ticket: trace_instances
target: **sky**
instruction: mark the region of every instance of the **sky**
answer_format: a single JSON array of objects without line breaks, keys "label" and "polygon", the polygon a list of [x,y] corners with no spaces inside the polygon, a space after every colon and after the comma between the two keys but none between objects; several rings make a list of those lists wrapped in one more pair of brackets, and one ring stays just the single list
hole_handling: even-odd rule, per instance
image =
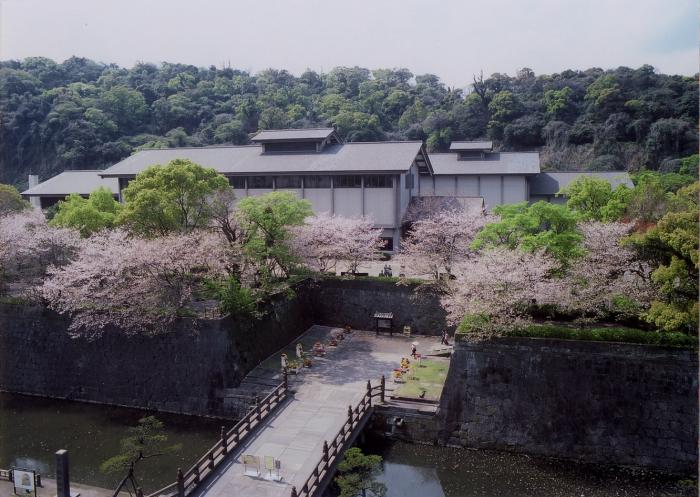
[{"label": "sky", "polygon": [[297,75],[308,68],[324,73],[336,66],[360,66],[372,69],[406,67],[416,74],[435,73],[450,87],[467,87],[474,74],[514,73],[525,66],[542,75],[569,69],[636,67],[649,63],[662,73],[692,75],[698,72],[698,0],[342,0],[187,0],[0,0],[0,61],[38,55],[61,61],[74,55],[127,67],[139,62],[177,62],[205,66],[228,66],[253,72],[268,68],[286,69]]}]

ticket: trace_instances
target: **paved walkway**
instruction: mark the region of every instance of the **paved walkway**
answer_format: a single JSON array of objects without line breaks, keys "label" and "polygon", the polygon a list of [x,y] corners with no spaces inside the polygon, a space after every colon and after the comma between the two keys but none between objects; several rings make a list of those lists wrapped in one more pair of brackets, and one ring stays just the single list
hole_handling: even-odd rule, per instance
[{"label": "paved walkway", "polygon": [[[373,332],[354,331],[349,338],[340,342],[337,348],[329,350],[325,358],[315,358],[313,366],[303,372],[291,382],[296,394],[285,402],[271,417],[264,421],[260,431],[216,470],[210,479],[192,495],[199,497],[289,497],[292,485],[301,487],[321,458],[323,441],[333,439],[347,419],[347,409],[349,405],[355,406],[365,393],[368,378],[375,386],[383,373],[389,380],[391,371],[398,365],[402,356],[409,356],[411,339],[403,337],[376,336]],[[244,475],[242,454],[261,456],[271,456],[281,461],[281,483]],[[307,344],[319,341],[327,342],[328,335],[333,328],[313,326],[300,338],[307,351],[311,348]],[[260,378],[278,374],[279,360],[278,355],[261,364],[250,374]],[[431,345],[438,340],[434,337],[427,339],[422,337],[417,340],[430,340]],[[387,389],[391,388],[391,382],[387,380]]]},{"label": "paved walkway", "polygon": [[[80,495],[80,497],[111,497],[115,491],[113,490],[90,486],[72,482],[70,484],[71,495]],[[37,497],[55,497],[57,492],[55,480],[42,477],[42,487],[37,487]],[[13,495],[13,486],[12,482],[4,481],[0,481],[0,497],[9,497]],[[121,492],[119,496],[127,497],[131,497],[125,492]],[[32,497],[34,494],[26,494]]]}]

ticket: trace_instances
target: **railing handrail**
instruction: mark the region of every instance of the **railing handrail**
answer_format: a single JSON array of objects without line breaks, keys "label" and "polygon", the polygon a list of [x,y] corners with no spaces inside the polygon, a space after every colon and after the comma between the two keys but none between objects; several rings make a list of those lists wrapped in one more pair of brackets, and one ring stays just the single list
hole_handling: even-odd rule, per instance
[{"label": "railing handrail", "polygon": [[340,455],[340,451],[345,443],[351,436],[353,432],[361,422],[364,416],[371,412],[372,406],[372,398],[376,397],[380,397],[382,402],[384,401],[385,389],[385,377],[382,376],[380,384],[372,387],[369,380],[367,383],[367,389],[361,400],[357,404],[354,408],[348,405],[348,417],[330,444],[324,440],[322,457],[314,468],[312,473],[304,483],[299,491],[293,486],[291,492],[291,497],[312,497],[318,489],[318,486],[326,476],[327,472],[332,466]]},{"label": "railing handrail", "polygon": [[184,497],[190,493],[192,489],[217,468],[225,458],[229,452],[236,450],[243,439],[273,411],[289,393],[287,373],[283,370],[283,381],[261,400],[256,399],[256,403],[251,407],[243,418],[227,431],[222,428],[222,434],[218,441],[184,473],[178,469],[176,481],[148,495],[147,497],[168,497],[173,496]]}]

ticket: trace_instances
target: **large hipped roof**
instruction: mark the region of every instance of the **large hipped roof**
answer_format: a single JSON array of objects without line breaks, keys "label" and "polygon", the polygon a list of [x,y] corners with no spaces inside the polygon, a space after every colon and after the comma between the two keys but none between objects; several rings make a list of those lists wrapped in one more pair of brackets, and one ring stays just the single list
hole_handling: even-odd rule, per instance
[{"label": "large hipped roof", "polygon": [[77,193],[81,195],[87,195],[102,186],[107,187],[115,196],[119,191],[117,178],[103,178],[99,175],[104,171],[98,170],[72,170],[70,171],[65,171],[21,193],[25,196],[63,196],[73,193]]},{"label": "large hipped roof", "polygon": [[540,165],[539,152],[499,152],[488,154],[485,158],[477,160],[460,160],[458,154],[452,153],[431,153],[430,158],[435,175],[455,175],[522,174],[536,174],[540,172]]},{"label": "large hipped roof", "polygon": [[153,165],[164,165],[175,159],[188,159],[204,167],[212,168],[223,174],[272,174],[366,172],[399,172],[408,170],[423,147],[421,141],[405,141],[401,142],[382,142],[352,143],[326,146],[322,152],[265,154],[260,145],[215,147],[183,148],[142,150],[103,171],[103,176],[133,176]]}]

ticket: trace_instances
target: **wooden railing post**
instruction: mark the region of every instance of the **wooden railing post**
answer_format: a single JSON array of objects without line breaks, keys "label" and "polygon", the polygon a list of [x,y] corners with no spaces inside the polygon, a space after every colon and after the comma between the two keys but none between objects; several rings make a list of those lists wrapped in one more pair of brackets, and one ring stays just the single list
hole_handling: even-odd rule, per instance
[{"label": "wooden railing post", "polygon": [[383,404],[385,401],[385,377],[383,374],[380,381],[380,402]]},{"label": "wooden railing post", "polygon": [[259,422],[261,419],[260,402],[258,394],[257,396],[256,394],[254,398],[255,406],[255,417]]},{"label": "wooden railing post", "polygon": [[372,389],[370,380],[368,380],[367,383],[367,391],[366,395],[368,400],[369,405],[371,406],[372,393]]},{"label": "wooden railing post", "polygon": [[291,497],[298,497],[298,494],[295,486],[293,486],[291,492]]},{"label": "wooden railing post", "polygon": [[215,466],[215,462],[214,455],[213,451],[210,451],[209,454],[209,469],[212,470],[213,470]]},{"label": "wooden railing post", "polygon": [[323,459],[326,463],[327,462],[329,461],[329,447],[327,441],[324,440],[323,447]]},{"label": "wooden railing post", "polygon": [[185,497],[184,478],[181,468],[178,468],[177,473],[177,496],[180,497]]},{"label": "wooden railing post", "polygon": [[197,484],[200,482],[200,473],[199,466],[197,465],[193,468],[194,470],[194,483]]},{"label": "wooden railing post", "polygon": [[222,452],[225,456],[228,452],[227,439],[225,427],[222,424],[221,429],[220,437],[222,445]]},{"label": "wooden railing post", "polygon": [[282,371],[283,383],[283,391],[286,393],[288,389],[288,372],[287,367],[284,367]]},{"label": "wooden railing post", "polygon": [[348,421],[350,425],[350,430],[352,430],[353,416],[352,407],[350,404],[348,407]]}]

